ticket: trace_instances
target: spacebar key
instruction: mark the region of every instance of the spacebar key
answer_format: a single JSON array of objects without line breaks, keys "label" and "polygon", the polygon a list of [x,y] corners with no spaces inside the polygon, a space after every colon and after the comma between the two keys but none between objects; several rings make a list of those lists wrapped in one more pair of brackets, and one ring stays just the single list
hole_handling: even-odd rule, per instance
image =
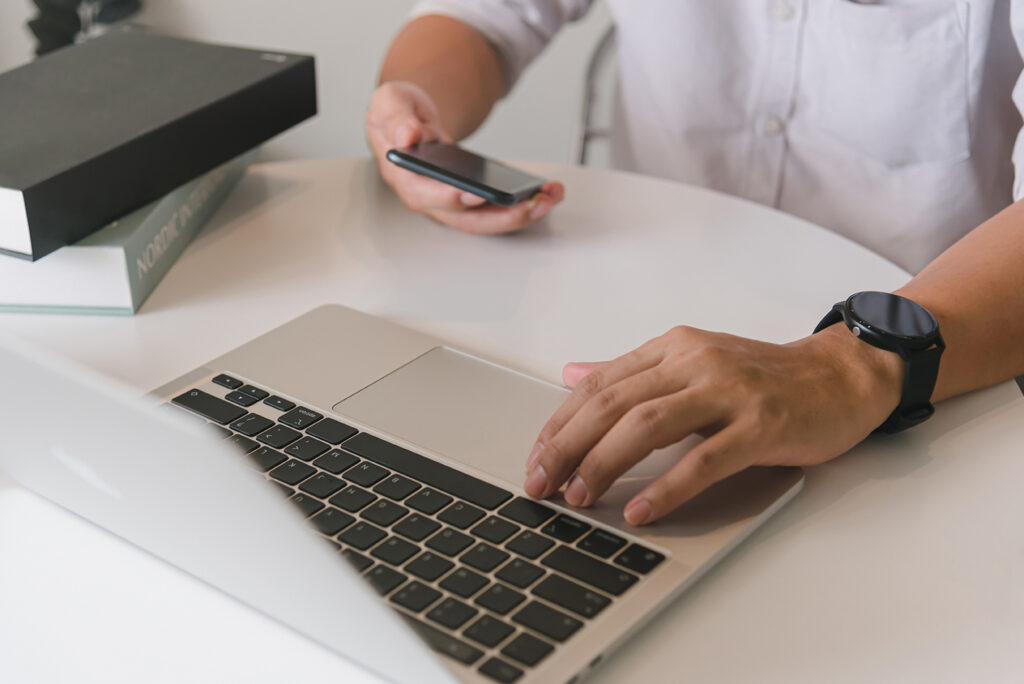
[{"label": "spacebar key", "polygon": [[202,415],[210,420],[223,425],[232,422],[245,415],[247,411],[235,405],[197,389],[192,389],[174,398],[173,403],[184,407]]},{"label": "spacebar key", "polygon": [[512,497],[511,493],[488,483],[366,433],[360,433],[341,444],[344,449],[429,485],[482,507],[492,510]]},{"label": "spacebar key", "polygon": [[421,622],[402,613],[403,617],[424,641],[434,650],[449,656],[467,665],[471,664],[482,656],[483,652],[431,626]]}]

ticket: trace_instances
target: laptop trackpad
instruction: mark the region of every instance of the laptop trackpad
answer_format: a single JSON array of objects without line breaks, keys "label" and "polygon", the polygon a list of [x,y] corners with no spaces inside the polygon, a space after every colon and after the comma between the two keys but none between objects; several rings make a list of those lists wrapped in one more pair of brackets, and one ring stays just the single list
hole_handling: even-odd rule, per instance
[{"label": "laptop trackpad", "polygon": [[450,459],[461,462],[515,484],[521,484],[525,474],[525,462],[534,440],[546,421],[568,395],[567,390],[448,348],[437,347],[334,406],[337,413]]}]

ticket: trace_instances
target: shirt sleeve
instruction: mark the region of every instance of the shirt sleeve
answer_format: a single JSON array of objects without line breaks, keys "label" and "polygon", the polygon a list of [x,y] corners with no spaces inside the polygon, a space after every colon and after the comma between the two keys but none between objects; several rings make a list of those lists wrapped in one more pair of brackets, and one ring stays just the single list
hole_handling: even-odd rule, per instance
[{"label": "shirt sleeve", "polygon": [[511,89],[529,63],[541,52],[560,29],[567,23],[581,18],[591,7],[593,0],[421,0],[413,8],[409,19],[429,14],[440,14],[454,18],[474,28],[484,36],[496,51],[505,71],[507,88]]},{"label": "shirt sleeve", "polygon": [[[1014,168],[1013,198],[1015,202],[1024,198],[1024,127],[1018,133],[1013,150],[1012,161]],[[1014,1],[1011,5],[1011,28],[1017,47],[1023,57],[1024,55],[1024,3]],[[1024,116],[1024,71],[1022,71],[1013,89],[1012,98],[1019,112]]]}]

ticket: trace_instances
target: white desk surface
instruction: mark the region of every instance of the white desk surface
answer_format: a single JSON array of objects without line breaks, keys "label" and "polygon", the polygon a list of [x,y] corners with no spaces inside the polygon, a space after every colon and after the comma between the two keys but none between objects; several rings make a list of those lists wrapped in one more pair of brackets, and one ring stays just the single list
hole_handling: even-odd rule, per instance
[{"label": "white desk surface", "polygon": [[[485,356],[557,382],[564,361],[608,359],[679,323],[782,342],[807,334],[828,307],[856,290],[897,288],[908,276],[890,263],[847,241],[793,218],[714,193],[628,174],[530,163],[526,168],[566,182],[568,199],[541,224],[511,237],[466,236],[404,212],[366,160],[267,163],[255,167],[134,318],[0,314],[0,327],[118,379],[142,393],[322,303],[336,302],[403,322]],[[851,682],[880,681],[1020,681],[1024,674],[1024,403],[1014,385],[1006,384],[940,405],[934,419],[905,435],[871,439],[846,456],[810,470],[802,494],[597,670],[592,681]],[[0,680],[8,682],[263,682],[362,679],[342,659],[26,491],[0,473]]]}]

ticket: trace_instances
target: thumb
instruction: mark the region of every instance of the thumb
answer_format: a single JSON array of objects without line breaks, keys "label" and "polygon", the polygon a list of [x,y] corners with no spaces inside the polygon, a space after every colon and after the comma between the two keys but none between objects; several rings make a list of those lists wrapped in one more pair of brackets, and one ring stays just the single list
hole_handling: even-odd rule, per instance
[{"label": "thumb", "polygon": [[584,377],[588,375],[594,370],[605,364],[602,362],[573,362],[567,364],[563,367],[562,376],[564,384],[570,388],[574,388]]},{"label": "thumb", "polygon": [[423,137],[423,127],[421,122],[415,117],[410,117],[403,120],[395,127],[393,138],[395,147],[402,148],[412,146],[418,144]]}]

